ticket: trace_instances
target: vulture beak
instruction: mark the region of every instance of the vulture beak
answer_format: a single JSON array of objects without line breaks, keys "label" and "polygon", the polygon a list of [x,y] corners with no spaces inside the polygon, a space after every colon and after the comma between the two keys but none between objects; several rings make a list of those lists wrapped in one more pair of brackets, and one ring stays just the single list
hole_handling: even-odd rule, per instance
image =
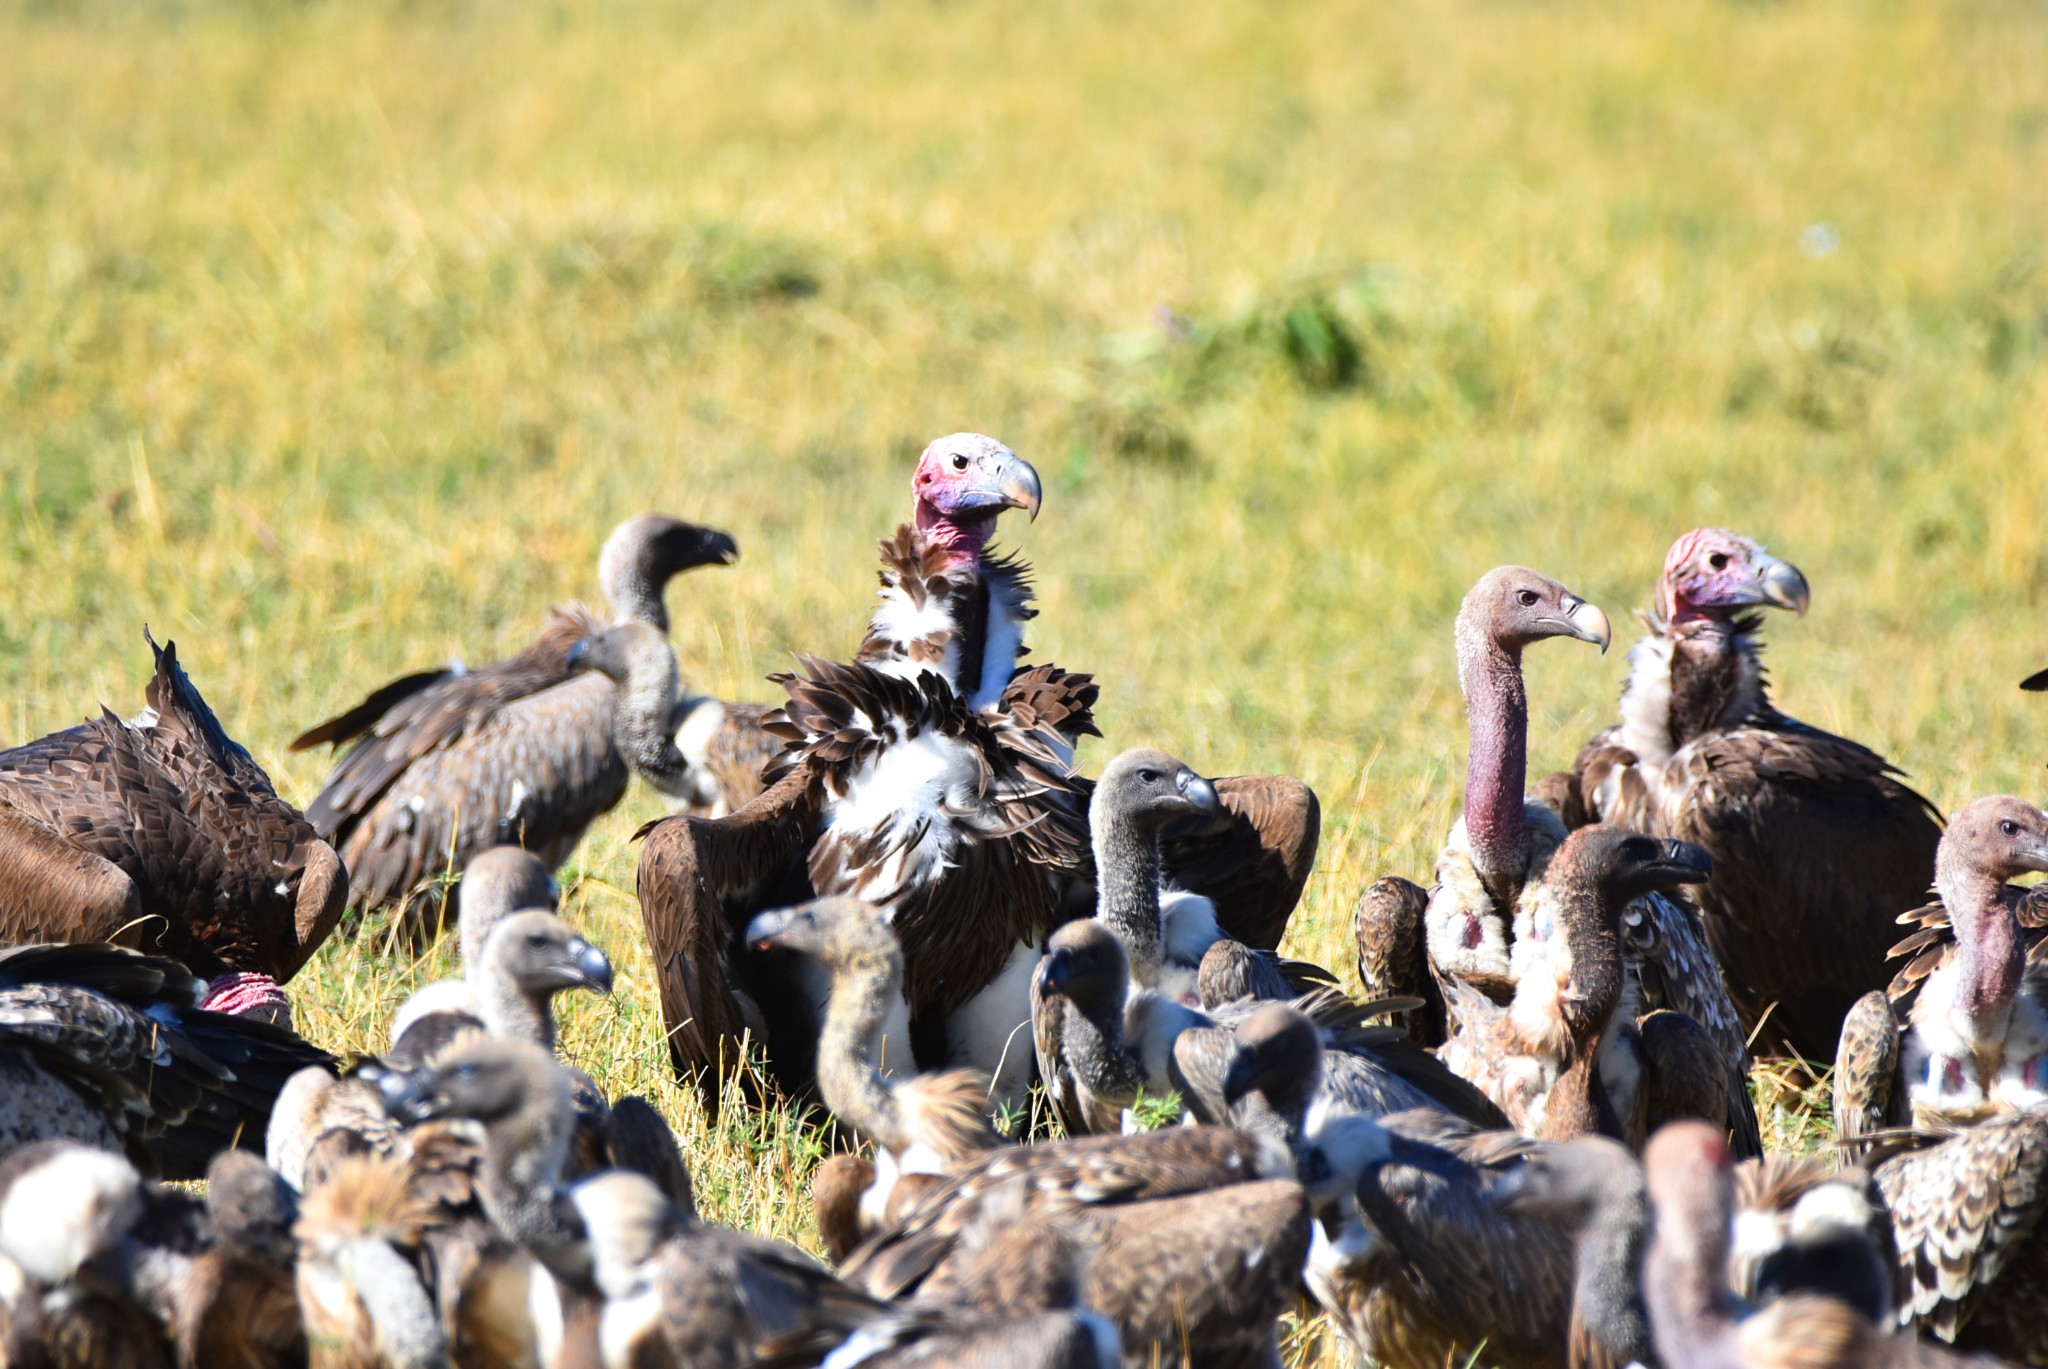
[{"label": "vulture beak", "polygon": [[1604,655],[1611,641],[1611,629],[1608,617],[1599,607],[1574,595],[1566,594],[1561,602],[1562,616],[1547,620],[1557,625],[1563,634],[1596,644]]},{"label": "vulture beak", "polygon": [[1202,814],[1212,817],[1218,817],[1224,814],[1222,802],[1212,782],[1190,770],[1183,768],[1175,775],[1175,787],[1186,801]]},{"label": "vulture beak", "polygon": [[1805,577],[1795,566],[1765,555],[1760,557],[1759,587],[1763,602],[1781,608],[1792,610],[1802,617],[1810,605],[1810,591]]},{"label": "vulture beak", "polygon": [[1057,996],[1062,994],[1071,978],[1073,969],[1073,957],[1069,950],[1062,948],[1048,953],[1041,961],[1035,973],[1036,986],[1041,997]]},{"label": "vulture beak", "polygon": [[2034,692],[2048,692],[2048,669],[2044,669],[2031,675],[2021,682],[2020,687],[2023,691]]},{"label": "vulture beak", "polygon": [[569,947],[572,957],[572,973],[579,985],[601,994],[611,994],[613,986],[613,966],[603,951],[588,943],[578,939],[571,942]]},{"label": "vulture beak", "polygon": [[1712,859],[1705,849],[1693,843],[1679,840],[1659,841],[1660,855],[1640,868],[1640,875],[1658,889],[1704,883],[1710,878],[1714,867]]},{"label": "vulture beak", "polygon": [[408,1073],[391,1072],[382,1074],[376,1082],[386,1112],[394,1119],[409,1124],[431,1120],[439,1100],[433,1087],[431,1070],[420,1070]]},{"label": "vulture beak", "polygon": [[581,638],[570,646],[565,658],[565,664],[572,670],[581,670],[588,667],[594,635]]},{"label": "vulture beak", "polygon": [[1488,1197],[1495,1207],[1510,1213],[1516,1212],[1527,1192],[1527,1166],[1525,1162],[1509,1170],[1494,1180],[1488,1191]]},{"label": "vulture beak", "polygon": [[740,559],[739,549],[735,540],[728,534],[719,530],[706,528],[700,530],[699,543],[696,563],[700,565],[732,565]]},{"label": "vulture beak", "polygon": [[1042,503],[1042,486],[1036,470],[1021,457],[1005,450],[991,460],[976,462],[972,481],[960,490],[948,512],[955,515],[1015,508],[1024,509],[1034,522]]},{"label": "vulture beak", "polygon": [[754,950],[763,952],[775,949],[782,945],[781,938],[793,929],[802,914],[798,909],[790,908],[761,913],[749,922],[744,933],[745,942]]}]

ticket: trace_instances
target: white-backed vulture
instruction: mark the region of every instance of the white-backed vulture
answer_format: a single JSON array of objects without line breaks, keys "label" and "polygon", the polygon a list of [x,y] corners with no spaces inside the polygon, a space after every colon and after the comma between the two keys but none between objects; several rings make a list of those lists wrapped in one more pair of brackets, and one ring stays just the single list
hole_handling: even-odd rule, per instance
[{"label": "white-backed vulture", "polygon": [[1938,925],[1947,939],[1911,938],[1916,961],[1894,981],[1902,1001],[1896,1006],[1885,991],[1873,990],[1857,1002],[1843,1023],[1832,1089],[1839,1133],[1851,1139],[1894,1125],[1967,1125],[1991,1115],[2048,1102],[2048,964],[2031,961],[2018,910],[2029,892],[2007,882],[2027,872],[2048,871],[2048,814],[2019,798],[1996,796],[1977,799],[1955,814],[1939,845],[1935,872],[1944,920],[1923,919],[1923,934]]},{"label": "white-backed vulture", "polygon": [[1621,700],[1621,722],[1590,741],[1575,762],[1573,787],[1585,818],[1697,843],[1713,856],[1716,874],[1695,896],[1706,932],[1747,1030],[1760,1022],[1772,1049],[1826,1061],[1835,1048],[1844,1017],[1859,995],[1883,986],[1894,917],[1921,904],[1933,873],[1940,814],[1869,748],[1787,717],[1769,699],[1757,635],[1763,606],[1805,611],[1810,595],[1801,572],[1736,533],[1708,527],[1682,536],[1669,551],[1644,638],[1629,650],[1630,675]]},{"label": "white-backed vulture", "polygon": [[452,978],[432,981],[420,987],[403,1003],[389,1025],[389,1041],[396,1042],[413,1022],[430,1014],[444,1012],[480,1016],[474,984],[469,983],[469,971],[481,963],[485,939],[495,923],[513,912],[534,908],[554,911],[558,897],[550,871],[537,857],[517,846],[499,846],[475,854],[465,871],[457,921],[458,959],[464,973]]},{"label": "white-backed vulture", "polygon": [[103,944],[25,946],[0,949],[0,1154],[33,1141],[63,1138],[126,1153],[144,1171],[176,1179],[202,1178],[210,1158],[224,1146],[259,1143],[279,1092],[293,1073],[304,1067],[332,1070],[331,1057],[284,1029],[261,1020],[201,1010],[206,985],[177,962]]},{"label": "white-backed vulture", "polygon": [[1796,1292],[1757,1308],[1738,1300],[1727,1284],[1735,1215],[1734,1172],[1725,1140],[1716,1128],[1698,1122],[1677,1122],[1652,1137],[1643,1157],[1654,1230],[1643,1263],[1643,1292],[1653,1344],[1665,1369],[1744,1369],[1748,1366],[1808,1366],[1812,1369],[1881,1369],[1885,1366],[1953,1366],[1985,1364],[1871,1322],[1861,1307],[1821,1292]]},{"label": "white-backed vulture", "polygon": [[[0,753],[0,942],[119,942],[175,958],[197,973],[250,996],[236,972],[288,981],[337,924],[349,889],[341,863],[309,822],[281,798],[246,750],[230,739],[178,663],[175,642],[160,648],[148,638],[156,662],[142,712],[126,722],[103,708],[101,718]],[[281,994],[256,995],[273,1007],[284,1002]]]},{"label": "white-backed vulture", "polygon": [[1627,973],[1621,938],[1622,911],[1637,899],[1699,882],[1711,872],[1711,862],[1699,847],[1597,824],[1574,832],[1555,853],[1530,912],[1532,926],[1553,930],[1518,942],[1520,968],[1513,996],[1505,1006],[1455,979],[1446,983],[1452,1035],[1441,1051],[1445,1063],[1481,1088],[1525,1134],[1557,1140],[1597,1132],[1640,1146],[1650,1130],[1673,1116],[1705,1117],[1730,1130],[1745,1154],[1761,1153],[1761,1141],[1744,1074],[1731,1067],[1717,1043],[1689,1017],[1672,1009],[1643,1013],[1639,980]]},{"label": "white-backed vulture", "polygon": [[[502,844],[522,845],[555,868],[565,861],[591,823],[623,798],[632,772],[612,730],[615,686],[600,674],[580,674],[568,659],[576,642],[605,626],[590,609],[574,604],[555,608],[533,645],[518,655],[473,671],[457,665],[408,675],[377,690],[360,704],[295,738],[292,749],[351,744],[307,813],[321,834],[333,840],[349,872],[352,901],[365,907],[414,902],[445,869],[460,872],[478,851]],[[665,588],[671,576],[695,566],[730,564],[739,554],[730,535],[653,513],[627,520],[609,536],[599,560],[599,581],[615,620],[647,623],[666,634]],[[678,787],[695,782],[679,768],[670,776]]]}]

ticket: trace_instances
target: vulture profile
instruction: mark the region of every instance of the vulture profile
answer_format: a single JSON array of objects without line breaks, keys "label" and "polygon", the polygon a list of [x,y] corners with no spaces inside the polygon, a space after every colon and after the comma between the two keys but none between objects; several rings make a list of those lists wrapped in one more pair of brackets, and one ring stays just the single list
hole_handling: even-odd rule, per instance
[{"label": "vulture profile", "polygon": [[0,1154],[34,1141],[64,1139],[126,1153],[144,1172],[175,1179],[202,1178],[214,1153],[237,1144],[259,1146],[280,1089],[301,1068],[333,1069],[330,1057],[284,1028],[256,1019],[203,1010],[206,984],[176,962],[105,943],[0,948]]},{"label": "vulture profile", "polygon": [[1843,1137],[1855,1138],[1893,1126],[1965,1126],[1992,1115],[2048,1102],[2048,965],[2031,957],[2019,911],[2030,892],[2007,882],[2023,873],[2048,871],[2048,814],[2019,798],[1998,796],[1976,799],[1953,816],[1935,858],[1940,918],[1928,917],[1908,946],[1921,952],[1893,982],[1906,1020],[1900,1023],[1888,992],[1875,989],[1858,1000],[1843,1023],[1833,1086],[1836,1122]]},{"label": "vulture profile", "polygon": [[1883,983],[1896,915],[1921,904],[1933,873],[1940,815],[1884,759],[1866,747],[1786,717],[1769,699],[1758,639],[1762,607],[1805,611],[1810,595],[1803,575],[1746,537],[1711,527],[1687,533],[1669,551],[1644,638],[1632,648],[1620,722],[1590,741],[1576,760],[1571,786],[1584,820],[1609,822],[1702,845],[1715,861],[1715,875],[1695,896],[1709,940],[1747,1029],[1760,1023],[1773,1047],[1816,1060],[1829,1059],[1851,1004]]},{"label": "vulture profile", "polygon": [[389,1028],[390,1040],[396,1042],[415,1020],[440,1011],[480,1016],[475,985],[470,982],[470,972],[482,963],[485,939],[496,923],[514,912],[536,908],[552,911],[556,907],[557,894],[550,870],[536,856],[517,846],[499,846],[477,853],[465,869],[457,923],[457,954],[464,973],[458,977],[432,981],[415,991],[394,1015]]},{"label": "vulture profile", "polygon": [[126,722],[103,708],[101,718],[0,753],[0,942],[120,942],[171,957],[243,1000],[259,997],[275,1010],[284,998],[238,973],[281,983],[292,977],[336,926],[349,890],[341,862],[304,817],[282,800],[250,754],[228,736],[179,664],[175,642],[160,647],[145,634],[156,659],[143,710]]},{"label": "vulture profile", "polygon": [[[351,709],[310,729],[290,743],[294,752],[323,744],[349,747],[306,814],[321,834],[333,841],[347,867],[354,901],[365,908],[415,901],[444,869],[462,870],[478,851],[502,844],[523,845],[555,869],[567,858],[591,823],[624,797],[632,770],[613,728],[616,686],[600,673],[587,673],[569,660],[576,643],[605,626],[588,607],[572,604],[555,608],[533,644],[516,656],[473,671],[458,665],[412,673],[386,684]],[[697,566],[731,564],[739,555],[731,536],[655,513],[622,522],[603,545],[598,578],[615,620],[646,623],[665,635],[669,622],[663,596],[670,577]],[[667,773],[675,792],[695,798],[696,773],[679,765]]]},{"label": "vulture profile", "polygon": [[[1652,1342],[1664,1369],[1714,1369],[1734,1365],[1797,1364],[1823,1369],[1877,1369],[1881,1366],[1952,1366],[1983,1364],[1872,1321],[1864,1307],[1821,1290],[1792,1292],[1760,1306],[1738,1299],[1727,1283],[1732,1247],[1737,1241],[1735,1175],[1724,1137],[1713,1126],[1679,1121],[1652,1137],[1643,1157],[1653,1225],[1642,1267],[1642,1287]],[[2038,1348],[2043,1321],[2035,1319],[2032,1335]],[[1900,1229],[1902,1260],[1907,1236]],[[2039,1307],[2013,1309],[2022,1315]]]},{"label": "vulture profile", "polygon": [[1525,1134],[1554,1139],[1601,1133],[1639,1147],[1649,1132],[1671,1117],[1703,1117],[1731,1130],[1745,1154],[1761,1153],[1761,1142],[1744,1072],[1695,1020],[1672,1009],[1643,1012],[1640,981],[1627,973],[1621,934],[1624,908],[1650,893],[1668,893],[1708,877],[1713,865],[1701,848],[1681,841],[1646,837],[1610,825],[1596,825],[1573,832],[1554,854],[1531,912],[1531,928],[1551,931],[1518,941],[1520,969],[1512,999],[1504,1006],[1454,979],[1447,986],[1452,1035],[1441,1051],[1445,1063],[1481,1088]]}]

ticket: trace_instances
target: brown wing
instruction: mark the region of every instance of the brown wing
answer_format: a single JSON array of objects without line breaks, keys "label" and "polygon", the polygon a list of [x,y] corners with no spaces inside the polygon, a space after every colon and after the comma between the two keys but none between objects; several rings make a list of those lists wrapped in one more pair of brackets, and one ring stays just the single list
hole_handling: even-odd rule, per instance
[{"label": "brown wing", "polygon": [[2048,1326],[2048,1289],[2040,1281],[2008,1280],[2005,1274],[2042,1241],[2042,1215],[2048,1208],[2048,1112],[2037,1109],[1992,1118],[1935,1146],[1898,1157],[1880,1166],[1876,1178],[1892,1214],[1900,1264],[1908,1289],[1900,1320],[1951,1342],[1976,1318],[1995,1308],[1999,1320],[2032,1318],[2035,1327]]},{"label": "brown wing", "polygon": [[[1921,982],[1952,959],[1957,948],[1953,928],[1946,906],[1938,899],[1901,914],[1897,922],[1916,929],[1891,948],[1890,958],[1906,962],[1897,970],[1886,992],[1900,1013],[1908,1012]],[[2008,887],[2006,892],[2015,909],[2026,945],[2030,971],[2048,963],[2048,886]]]},{"label": "brown wing", "polygon": [[1901,1042],[1900,1027],[1885,993],[1874,989],[1856,1001],[1843,1021],[1832,1084],[1833,1114],[1838,1134],[1845,1141],[1872,1135],[1892,1124]]},{"label": "brown wing", "polygon": [[767,730],[764,721],[773,710],[768,704],[724,703],[722,720],[713,735],[704,760],[728,812],[736,811],[764,792],[769,764],[782,752],[784,741]]},{"label": "brown wing", "polygon": [[836,1263],[844,1261],[862,1239],[859,1206],[861,1195],[875,1180],[875,1165],[864,1156],[842,1153],[826,1157],[817,1167],[812,1180],[813,1207],[816,1226],[828,1257]]},{"label": "brown wing", "polygon": [[1411,1042],[1430,1049],[1442,1044],[1446,1035],[1444,996],[1428,966],[1424,924],[1429,895],[1421,886],[1395,875],[1378,880],[1361,894],[1353,913],[1353,932],[1358,954],[1358,971],[1366,997],[1414,997],[1423,1000],[1423,1008],[1404,1015]]},{"label": "brown wing", "polygon": [[1858,996],[1885,983],[1885,963],[1898,913],[1923,903],[1941,830],[1931,804],[1903,784],[1879,756],[1852,742],[1786,721],[1780,729],[1749,728],[1701,738],[1678,751],[1667,772],[1652,831],[1700,843],[1714,859],[1714,877],[1697,894],[1703,922],[1733,997],[1751,1026],[1770,1008],[1767,1035],[1810,1059],[1826,1060],[1837,1044],[1842,1020]]},{"label": "brown wing", "polygon": [[1034,976],[1030,989],[1031,1021],[1035,1056],[1040,1080],[1044,1086],[1048,1102],[1066,1135],[1081,1135],[1093,1130],[1088,1122],[1077,1078],[1068,1065],[1064,1051],[1065,999],[1057,996],[1046,998]]},{"label": "brown wing", "polygon": [[1571,802],[1558,811],[1570,830],[1587,823],[1605,821],[1645,831],[1649,797],[1637,755],[1619,742],[1620,728],[1611,726],[1585,744],[1575,759],[1569,790]]},{"label": "brown wing", "polygon": [[1644,1010],[1669,1010],[1685,1014],[1711,1037],[1726,1069],[1737,1078],[1747,1078],[1750,1063],[1746,1035],[1696,911],[1684,900],[1655,892],[1631,902],[1623,911],[1621,929],[1624,953],[1641,989]]},{"label": "brown wing", "polygon": [[[736,959],[736,940],[754,911],[801,901],[810,894],[804,876],[804,850],[814,822],[805,773],[789,776],[736,813],[722,819],[668,818],[643,829],[644,844],[638,866],[637,890],[660,991],[671,1059],[679,1075],[697,1088],[709,1107],[714,1107],[726,1076],[741,1062],[745,1039],[765,1048],[771,1031],[754,987]],[[778,1052],[774,1067],[796,1071],[800,1063]]]},{"label": "brown wing", "polygon": [[1696,1118],[1727,1129],[1733,1153],[1740,1157],[1761,1156],[1763,1149],[1757,1118],[1748,1092],[1746,1071],[1731,1070],[1713,1036],[1686,1014],[1661,1009],[1644,1016],[1637,1025],[1646,1065],[1645,1137],[1673,1119]]},{"label": "brown wing", "polygon": [[1320,833],[1320,805],[1311,787],[1289,775],[1225,777],[1213,781],[1229,816],[1213,830],[1168,833],[1161,846],[1165,874],[1180,888],[1208,897],[1215,906],[1219,925],[1234,938],[1258,949],[1273,950],[1278,946],[1314,864]]}]

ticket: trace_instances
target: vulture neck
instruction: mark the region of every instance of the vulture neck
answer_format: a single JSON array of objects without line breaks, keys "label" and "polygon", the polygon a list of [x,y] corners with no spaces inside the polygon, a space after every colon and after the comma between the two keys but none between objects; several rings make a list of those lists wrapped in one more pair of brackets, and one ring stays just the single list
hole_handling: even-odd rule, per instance
[{"label": "vulture neck", "polygon": [[1674,1201],[1659,1201],[1643,1275],[1643,1289],[1657,1350],[1668,1367],[1732,1364],[1728,1352],[1737,1308],[1727,1282],[1729,1235],[1733,1215],[1726,1177],[1702,1164],[1686,1177],[1684,1192]]},{"label": "vulture neck", "polygon": [[831,967],[831,989],[817,1054],[819,1090],[829,1110],[885,1149],[899,1153],[910,1144],[901,1108],[879,1066],[884,1046],[883,1036],[890,1005],[902,995],[901,954],[877,949],[844,960]]},{"label": "vulture neck", "polygon": [[1504,905],[1512,905],[1527,872],[1528,842],[1524,812],[1527,762],[1527,701],[1519,649],[1498,642],[1462,613],[1456,631],[1460,682],[1467,706],[1469,737],[1464,819],[1474,866],[1491,894]]},{"label": "vulture neck", "polygon": [[661,650],[638,653],[630,663],[624,681],[616,686],[613,707],[613,734],[616,747],[634,771],[665,792],[681,784],[690,766],[676,747],[674,725],[680,688],[675,658],[663,640]]},{"label": "vulture neck", "polygon": [[613,613],[613,622],[635,621],[651,624],[667,636],[670,626],[663,593],[666,584],[651,577],[642,563],[647,549],[634,545],[617,545],[609,540],[601,552],[599,570],[600,587]]},{"label": "vulture neck", "polygon": [[988,554],[985,544],[993,522],[974,533],[944,519],[926,528],[921,507],[918,531],[905,527],[880,544],[882,593],[856,660],[884,672],[912,679],[929,671],[938,673],[977,710],[995,704],[1012,677],[1023,649],[1023,624],[1035,616],[1027,568],[1016,559]]},{"label": "vulture neck", "polygon": [[1159,895],[1161,859],[1156,836],[1113,812],[1101,814],[1094,824],[1093,842],[1098,884],[1098,918],[1120,939],[1128,956],[1131,982],[1138,987],[1157,988],[1162,954],[1162,928]]},{"label": "vulture neck", "polygon": [[1142,1071],[1126,1048],[1123,1015],[1123,995],[1088,995],[1081,1002],[1069,997],[1061,1006],[1063,1016],[1062,1051],[1077,1078],[1098,1098],[1126,1102],[1133,1099],[1144,1083]]},{"label": "vulture neck", "polygon": [[588,1234],[560,1182],[567,1163],[574,1123],[567,1075],[534,1094],[514,1113],[487,1125],[485,1151],[479,1188],[487,1214],[500,1229],[559,1278],[582,1285],[589,1281],[592,1265]]},{"label": "vulture neck", "polygon": [[[1556,911],[1559,940],[1568,961],[1567,981],[1555,1004],[1567,1045],[1562,1072],[1550,1090],[1539,1134],[1548,1139],[1565,1139],[1582,1134],[1600,1134],[1627,1141],[1625,1129],[1600,1075],[1600,1045],[1620,1005],[1623,989],[1623,963],[1619,944],[1618,915],[1606,890],[1570,871],[1560,872],[1555,861],[1548,877],[1557,887]],[[1531,976],[1528,992],[1538,993],[1540,976]]]},{"label": "vulture neck", "polygon": [[2008,901],[2005,884],[1943,851],[1937,855],[1937,886],[1954,926],[1958,949],[1958,979],[1953,1008],[1980,1028],[1979,1036],[2001,1033],[2025,972],[2025,947],[2016,916]]},{"label": "vulture neck", "polygon": [[1764,716],[1769,706],[1755,616],[1687,611],[1683,605],[1669,625],[1651,619],[1651,636],[1630,651],[1631,673],[1622,697],[1623,741],[1641,760],[1661,766],[1679,748],[1705,734],[1737,726]]},{"label": "vulture neck", "polygon": [[552,1010],[552,991],[533,992],[518,984],[514,977],[495,965],[485,964],[473,979],[479,1013],[487,1030],[494,1036],[531,1042],[553,1051],[556,1043],[556,1025]]}]

